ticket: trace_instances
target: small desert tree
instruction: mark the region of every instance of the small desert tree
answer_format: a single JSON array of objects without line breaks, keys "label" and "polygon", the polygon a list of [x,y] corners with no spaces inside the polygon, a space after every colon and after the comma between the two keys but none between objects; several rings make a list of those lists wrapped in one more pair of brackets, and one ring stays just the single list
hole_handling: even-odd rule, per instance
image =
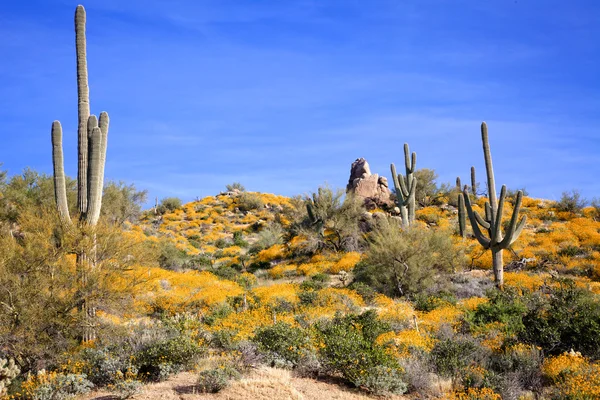
[{"label": "small desert tree", "polygon": [[397,220],[382,220],[370,235],[366,257],[355,269],[355,281],[364,283],[385,294],[392,296],[409,296],[421,292],[431,285],[444,274],[453,270],[461,262],[460,253],[453,247],[451,237],[447,232],[429,229],[418,225],[403,228]]},{"label": "small desert tree", "polygon": [[361,232],[359,224],[360,219],[365,210],[361,200],[351,195],[344,196],[344,191],[340,189],[334,192],[330,187],[319,187],[317,192],[305,198],[304,203],[307,210],[306,216],[302,222],[299,233],[308,238],[310,252],[325,249],[336,251],[353,251],[359,248],[361,240]]}]

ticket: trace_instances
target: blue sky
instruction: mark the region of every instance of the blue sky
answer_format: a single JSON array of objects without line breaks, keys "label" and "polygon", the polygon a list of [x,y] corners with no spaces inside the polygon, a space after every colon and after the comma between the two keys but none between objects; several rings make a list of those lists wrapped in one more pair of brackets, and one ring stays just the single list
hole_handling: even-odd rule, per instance
[{"label": "blue sky", "polygon": [[[418,168],[435,168],[442,182],[453,182],[457,175],[468,181],[470,165],[476,165],[480,182],[485,182],[479,128],[481,121],[488,121],[497,186],[526,187],[532,196],[557,199],[563,191],[577,188],[588,198],[600,195],[600,73],[600,4],[596,1],[468,0],[267,0],[91,0],[84,3],[87,11],[88,58],[92,112],[108,111],[111,117],[106,179],[123,180],[149,190],[150,197],[178,196],[186,200],[218,193],[227,184],[238,180],[249,189],[288,195],[309,193],[325,182],[335,187],[345,187],[353,160],[365,156],[374,172],[389,176],[389,163],[403,163],[402,144],[407,141],[418,156]],[[27,166],[51,174],[50,125],[55,118],[63,122],[67,173],[75,177],[77,107],[73,16],[77,2],[57,0],[3,0],[0,10],[0,156],[4,168],[15,174]]]}]

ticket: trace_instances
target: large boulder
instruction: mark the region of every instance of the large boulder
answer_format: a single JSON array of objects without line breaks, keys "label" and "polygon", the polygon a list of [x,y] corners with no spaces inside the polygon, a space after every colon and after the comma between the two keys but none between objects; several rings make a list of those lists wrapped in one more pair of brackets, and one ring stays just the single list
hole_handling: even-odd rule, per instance
[{"label": "large boulder", "polygon": [[392,205],[390,189],[386,178],[377,174],[371,174],[368,162],[363,158],[359,158],[352,163],[349,180],[347,186],[347,193],[351,193],[364,199],[367,209],[372,209],[384,207],[388,207]]}]

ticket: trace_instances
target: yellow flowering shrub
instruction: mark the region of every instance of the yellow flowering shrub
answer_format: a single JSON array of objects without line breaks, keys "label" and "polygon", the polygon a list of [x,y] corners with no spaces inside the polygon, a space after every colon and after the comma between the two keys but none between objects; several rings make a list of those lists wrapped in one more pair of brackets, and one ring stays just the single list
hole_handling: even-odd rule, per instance
[{"label": "yellow flowering shrub", "polygon": [[566,352],[561,355],[547,359],[542,366],[542,370],[545,376],[554,384],[560,398],[569,399],[595,399],[600,398],[600,363],[592,363],[578,353],[572,352]]},{"label": "yellow flowering shrub", "polygon": [[400,358],[409,357],[414,350],[429,352],[433,349],[434,341],[430,336],[423,332],[419,332],[414,329],[407,329],[397,333],[393,332],[388,332],[381,335],[377,338],[376,342],[386,347],[390,353]]},{"label": "yellow flowering shrub", "polygon": [[550,276],[547,274],[532,274],[524,272],[506,272],[504,275],[505,283],[507,286],[511,286],[523,290],[532,291],[536,290],[543,285],[545,281]]},{"label": "yellow flowering shrub", "polygon": [[258,287],[254,289],[253,292],[259,299],[262,305],[274,306],[282,300],[292,304],[296,304],[299,302],[297,285],[289,283],[279,283],[271,285]]},{"label": "yellow flowering shrub", "polygon": [[343,288],[335,288],[329,287],[319,291],[317,297],[316,304],[327,307],[334,307],[342,311],[350,312],[354,311],[359,307],[363,307],[365,304],[361,296],[357,293],[349,289]]},{"label": "yellow flowering shrub", "polygon": [[418,315],[420,324],[419,325],[432,330],[438,330],[442,325],[447,324],[454,326],[457,324],[462,313],[460,309],[451,305],[446,305],[425,313],[419,311]]},{"label": "yellow flowering shrub", "polygon": [[296,275],[297,265],[293,264],[279,264],[269,270],[268,273],[271,278],[276,279]]},{"label": "yellow flowering shrub", "polygon": [[330,273],[335,274],[340,273],[338,272],[344,271],[348,272],[352,270],[356,264],[361,260],[361,254],[357,252],[350,252],[343,255],[338,261],[333,264],[329,270]]},{"label": "yellow flowering shrub", "polygon": [[471,387],[465,390],[455,391],[447,395],[449,396],[444,399],[453,400],[502,400],[501,396],[489,388],[475,388]]},{"label": "yellow flowering shrub", "polygon": [[265,262],[269,262],[278,259],[283,259],[286,255],[285,246],[280,244],[276,244],[266,249],[262,250],[258,253],[257,257],[259,261]]},{"label": "yellow flowering shrub", "polygon": [[377,310],[379,318],[389,323],[404,323],[407,321],[412,321],[415,312],[413,306],[409,303],[405,301],[391,299],[385,295],[379,294],[374,298],[373,302]]}]

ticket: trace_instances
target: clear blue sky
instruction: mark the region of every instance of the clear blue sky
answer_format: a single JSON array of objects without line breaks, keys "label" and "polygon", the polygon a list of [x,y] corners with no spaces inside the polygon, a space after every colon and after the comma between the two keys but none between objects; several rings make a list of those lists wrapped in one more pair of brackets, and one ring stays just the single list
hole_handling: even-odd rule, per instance
[{"label": "clear blue sky", "polygon": [[[558,199],[562,191],[577,188],[588,198],[600,195],[600,2],[593,0],[451,0],[268,0],[91,0],[84,3],[87,11],[88,56],[92,112],[108,111],[111,117],[106,179],[123,180],[149,190],[151,197],[178,196],[185,200],[218,193],[227,184],[238,180],[251,190],[291,195],[309,192],[326,182],[336,187],[345,187],[352,161],[365,156],[374,171],[389,176],[389,162],[403,163],[402,144],[407,141],[418,154],[418,167],[436,169],[442,182],[453,182],[457,174],[467,181],[471,164],[477,166],[481,183],[485,181],[479,129],[480,121],[488,121],[497,184],[526,188],[535,197]],[[2,0],[0,8],[0,161],[13,175],[27,166],[51,174],[50,125],[59,118],[65,130],[66,172],[75,177],[77,107],[73,15],[77,2],[57,0]]]}]

